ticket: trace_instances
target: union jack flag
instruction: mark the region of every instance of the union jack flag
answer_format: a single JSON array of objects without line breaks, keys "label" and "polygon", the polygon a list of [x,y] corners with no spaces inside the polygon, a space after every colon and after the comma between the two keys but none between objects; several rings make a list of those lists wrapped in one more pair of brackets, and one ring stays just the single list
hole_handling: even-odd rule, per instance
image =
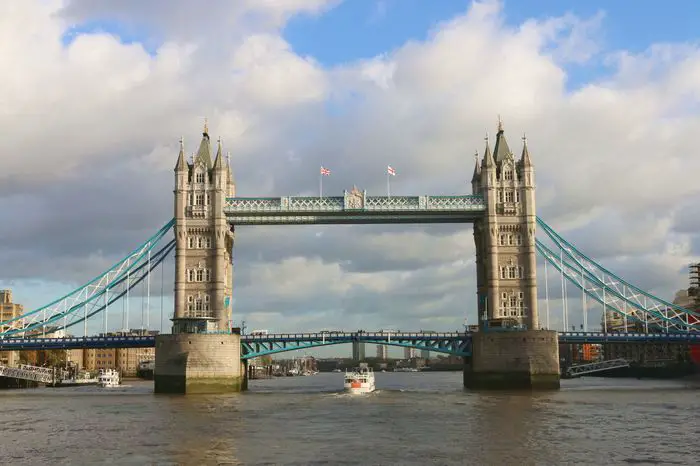
[{"label": "union jack flag", "polygon": [[320,169],[320,175],[324,176],[328,176],[331,174],[330,170],[321,166]]},{"label": "union jack flag", "polygon": [[387,174],[392,176],[396,176],[396,171],[393,167],[389,166],[387,166]]}]

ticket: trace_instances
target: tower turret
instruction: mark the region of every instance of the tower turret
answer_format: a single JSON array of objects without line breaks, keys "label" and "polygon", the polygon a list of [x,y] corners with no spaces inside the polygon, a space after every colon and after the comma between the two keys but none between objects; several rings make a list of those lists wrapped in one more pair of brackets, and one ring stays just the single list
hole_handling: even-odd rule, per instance
[{"label": "tower turret", "polygon": [[536,290],[535,233],[534,175],[527,145],[523,149],[523,157],[516,163],[506,139],[502,121],[499,116],[497,135],[492,158],[487,139],[484,159],[482,163],[480,189],[486,204],[485,218],[475,224],[475,238],[477,249],[477,279],[480,319],[484,313],[490,325],[522,324],[531,329],[537,328],[537,294]]},{"label": "tower turret", "polygon": [[175,214],[176,246],[175,315],[173,321],[173,333],[196,333],[212,331],[225,331],[230,328],[232,284],[231,251],[233,246],[233,234],[225,215],[226,199],[232,190],[229,172],[224,164],[222,142],[218,140],[216,158],[212,164],[208,124],[205,119],[204,129],[198,151],[194,154],[192,166],[184,162],[184,144],[182,144],[176,167],[176,203]]}]

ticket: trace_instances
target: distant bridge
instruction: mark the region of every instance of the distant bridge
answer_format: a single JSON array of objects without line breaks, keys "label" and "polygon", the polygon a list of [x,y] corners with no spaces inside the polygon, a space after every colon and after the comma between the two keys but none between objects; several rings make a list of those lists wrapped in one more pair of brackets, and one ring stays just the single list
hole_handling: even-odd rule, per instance
[{"label": "distant bridge", "polygon": [[[258,335],[241,335],[241,342],[245,360],[264,355],[318,347],[357,342],[416,348],[439,353],[466,356],[471,354],[471,333],[457,332],[440,332],[436,333],[424,332],[315,332],[311,333],[293,333]],[[96,337],[53,338],[22,338],[0,339],[0,351],[99,348],[132,348],[155,347],[155,336],[100,336]],[[662,342],[667,343],[700,343],[700,332],[668,333],[614,333],[592,332],[559,332],[559,342],[563,344],[574,344],[591,343],[595,344],[618,343]]]}]

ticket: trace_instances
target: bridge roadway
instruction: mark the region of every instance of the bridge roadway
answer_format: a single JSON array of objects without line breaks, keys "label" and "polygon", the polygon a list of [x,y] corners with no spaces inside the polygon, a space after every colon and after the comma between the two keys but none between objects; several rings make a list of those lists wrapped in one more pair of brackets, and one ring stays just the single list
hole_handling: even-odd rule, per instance
[{"label": "bridge roadway", "polygon": [[[263,355],[330,345],[358,342],[424,349],[434,352],[464,356],[471,355],[471,333],[455,332],[319,332],[307,333],[255,335],[241,335],[241,342],[246,359]],[[0,339],[0,351],[25,350],[78,349],[146,347],[155,347],[155,336],[98,336],[92,337],[46,338],[22,338]],[[559,342],[563,344],[584,343],[602,344],[609,343],[630,343],[651,342],[678,343],[700,343],[700,332],[688,333],[613,333],[591,332],[559,332]]]}]

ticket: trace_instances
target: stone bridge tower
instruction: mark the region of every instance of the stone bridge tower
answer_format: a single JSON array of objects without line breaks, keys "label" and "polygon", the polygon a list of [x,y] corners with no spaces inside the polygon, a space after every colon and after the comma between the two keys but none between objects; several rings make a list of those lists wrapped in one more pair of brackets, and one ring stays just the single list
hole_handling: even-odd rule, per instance
[{"label": "stone bridge tower", "polygon": [[480,326],[496,327],[522,325],[528,329],[538,329],[535,231],[536,221],[534,170],[525,137],[520,158],[516,160],[507,142],[500,119],[493,154],[487,136],[484,155],[480,163],[477,156],[472,183],[473,194],[482,194],[486,202],[487,210],[485,217],[474,225],[477,262],[477,289]]},{"label": "stone bridge tower", "polygon": [[187,161],[182,141],[175,169],[174,205],[175,215],[175,302],[172,333],[156,336],[156,360],[154,376],[154,389],[156,393],[216,393],[241,391],[247,389],[246,366],[241,359],[240,335],[232,333],[231,320],[233,226],[229,225],[224,213],[226,198],[235,196],[235,186],[229,163],[225,162],[220,139],[213,159],[206,122],[201,141],[191,163]]},{"label": "stone bridge tower", "polygon": [[231,323],[232,267],[233,229],[228,224],[224,212],[226,197],[235,197],[235,186],[229,163],[224,161],[221,140],[218,141],[216,154],[212,162],[210,139],[206,123],[200,145],[190,164],[186,160],[182,141],[175,169],[175,227],[176,249],[175,292],[175,311],[173,321],[173,333],[196,333],[229,330]]},{"label": "stone bridge tower", "polygon": [[506,140],[500,117],[493,154],[487,139],[483,158],[480,162],[477,153],[472,184],[473,193],[483,195],[486,207],[485,216],[474,224],[477,271],[477,297],[480,327],[472,336],[472,356],[466,360],[464,372],[464,387],[481,389],[522,388],[558,389],[560,375],[557,332],[539,329],[537,308],[536,251],[535,241],[536,217],[534,169],[525,138],[520,158],[516,160]]}]

